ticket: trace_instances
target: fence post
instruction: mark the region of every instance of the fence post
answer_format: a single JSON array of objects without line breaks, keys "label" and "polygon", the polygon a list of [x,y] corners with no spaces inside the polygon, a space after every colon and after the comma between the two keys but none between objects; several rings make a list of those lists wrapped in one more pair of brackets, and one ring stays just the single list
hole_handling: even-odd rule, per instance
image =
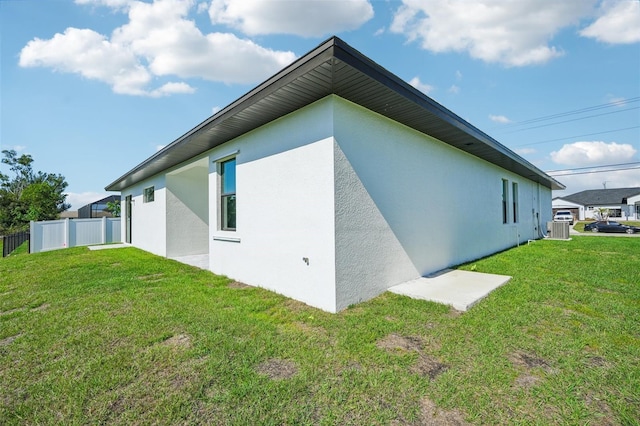
[{"label": "fence post", "polygon": [[63,247],[67,248],[71,247],[69,246],[70,240],[70,220],[71,219],[67,218],[65,220],[65,240],[63,244]]},{"label": "fence post", "polygon": [[107,217],[105,216],[103,216],[101,221],[102,227],[102,232],[101,236],[102,244],[106,244],[107,242]]},{"label": "fence post", "polygon": [[30,221],[30,229],[29,248],[29,253],[33,253],[34,248],[34,244],[35,228],[35,223],[34,221]]}]

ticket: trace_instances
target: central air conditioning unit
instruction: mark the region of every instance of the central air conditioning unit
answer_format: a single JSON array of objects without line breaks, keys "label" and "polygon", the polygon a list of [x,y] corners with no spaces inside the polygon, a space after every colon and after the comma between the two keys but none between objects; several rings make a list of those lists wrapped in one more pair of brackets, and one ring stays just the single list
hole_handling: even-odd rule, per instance
[{"label": "central air conditioning unit", "polygon": [[549,238],[554,239],[561,239],[566,240],[570,238],[570,224],[567,222],[547,222],[547,230]]}]

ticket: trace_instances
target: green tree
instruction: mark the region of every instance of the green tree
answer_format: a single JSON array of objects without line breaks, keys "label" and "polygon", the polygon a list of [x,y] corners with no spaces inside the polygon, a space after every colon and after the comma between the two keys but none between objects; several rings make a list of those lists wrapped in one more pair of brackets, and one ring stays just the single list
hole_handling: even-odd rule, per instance
[{"label": "green tree", "polygon": [[111,212],[112,216],[117,218],[121,216],[121,207],[120,200],[113,200],[115,201],[111,201],[107,202],[107,204],[106,211]]},{"label": "green tree", "polygon": [[0,172],[0,234],[6,234],[27,229],[30,220],[49,220],[58,218],[60,213],[68,209],[70,205],[66,203],[66,195],[64,191],[68,185],[63,175],[50,173],[34,172],[32,167],[33,159],[31,155],[25,154],[18,156],[15,150],[2,150],[3,157],[2,163],[7,165],[14,174],[13,179]]}]

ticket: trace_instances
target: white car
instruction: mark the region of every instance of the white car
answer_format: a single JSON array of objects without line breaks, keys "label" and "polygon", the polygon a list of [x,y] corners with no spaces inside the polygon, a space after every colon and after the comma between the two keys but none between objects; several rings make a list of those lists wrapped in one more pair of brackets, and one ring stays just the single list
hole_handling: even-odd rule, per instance
[{"label": "white car", "polygon": [[574,224],[574,218],[572,212],[568,210],[558,210],[555,214],[553,218],[554,223],[555,222],[569,222],[571,226],[572,225]]}]

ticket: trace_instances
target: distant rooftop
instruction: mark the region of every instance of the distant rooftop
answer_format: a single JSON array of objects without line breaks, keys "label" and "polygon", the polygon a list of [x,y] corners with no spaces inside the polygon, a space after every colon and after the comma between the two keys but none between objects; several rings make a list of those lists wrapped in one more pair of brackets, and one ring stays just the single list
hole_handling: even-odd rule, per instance
[{"label": "distant rooftop", "polygon": [[634,196],[640,195],[640,187],[633,187],[629,188],[623,188],[603,189],[587,190],[566,196],[558,197],[557,198],[585,206],[594,205],[625,204],[627,199]]}]

